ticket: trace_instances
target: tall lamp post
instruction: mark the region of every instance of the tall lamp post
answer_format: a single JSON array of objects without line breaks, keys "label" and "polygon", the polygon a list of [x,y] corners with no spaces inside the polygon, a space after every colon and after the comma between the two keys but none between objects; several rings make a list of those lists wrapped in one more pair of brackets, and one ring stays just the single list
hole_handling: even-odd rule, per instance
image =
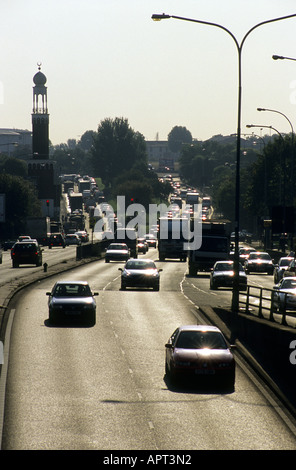
[{"label": "tall lamp post", "polygon": [[240,211],[239,207],[240,191],[240,156],[241,148],[240,150],[241,132],[241,108],[242,86],[242,69],[241,65],[242,49],[245,41],[249,34],[257,28],[263,25],[282,20],[291,18],[296,16],[296,13],[291,15],[275,18],[261,22],[252,27],[245,35],[240,44],[232,32],[225,27],[219,24],[211,22],[170,15],[162,13],[164,14],[153,14],[151,18],[155,21],[159,21],[163,19],[176,19],[184,21],[192,22],[215,27],[221,29],[231,36],[235,44],[238,56],[238,99],[237,122],[237,134],[236,157],[236,176],[235,199],[235,240],[234,263],[234,282],[232,294],[232,311],[237,312],[239,308],[239,221]]},{"label": "tall lamp post", "polygon": [[291,148],[292,146],[291,155],[291,194],[290,192],[291,205],[293,205],[294,194],[293,189],[294,169],[294,129],[292,124],[289,118],[283,113],[279,111],[272,109],[261,108],[257,108],[258,111],[266,111],[276,113],[282,115],[288,122],[291,128]]},{"label": "tall lamp post", "polygon": [[[282,179],[281,177],[280,184],[280,203],[283,204],[284,209],[283,214],[283,223],[284,233],[286,230],[286,164],[285,153],[284,155],[284,177],[283,186],[282,183]],[[280,136],[282,143],[284,143],[284,139],[282,135],[277,129],[272,126],[262,125],[257,125],[249,124],[251,125],[246,125],[247,128],[252,128],[256,127],[272,129],[273,130]],[[283,195],[282,192],[282,185],[283,187]]]}]

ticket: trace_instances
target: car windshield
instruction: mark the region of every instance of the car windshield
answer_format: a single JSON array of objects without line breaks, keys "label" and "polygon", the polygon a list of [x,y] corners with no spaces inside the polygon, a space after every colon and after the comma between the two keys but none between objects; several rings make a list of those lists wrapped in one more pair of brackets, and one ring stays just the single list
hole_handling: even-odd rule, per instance
[{"label": "car windshield", "polygon": [[150,261],[148,262],[144,260],[131,260],[133,261],[128,261],[126,264],[126,269],[156,269],[156,267],[153,261]]},{"label": "car windshield", "polygon": [[292,259],[281,259],[279,265],[279,266],[283,267],[281,266],[288,266],[290,264],[291,260]]},{"label": "car windshield", "polygon": [[55,288],[53,295],[56,297],[88,297],[92,295],[91,292],[90,288],[88,285],[80,284],[58,284]]},{"label": "car windshield", "polygon": [[292,279],[284,279],[281,285],[281,288],[284,289],[295,289],[296,287],[296,280]]},{"label": "car windshield", "polygon": [[129,248],[125,245],[119,244],[110,244],[108,248],[108,250],[125,250]]},{"label": "car windshield", "polygon": [[214,332],[192,331],[184,331],[180,333],[180,334],[177,340],[176,347],[186,349],[205,349],[203,348],[212,349],[227,349],[226,343],[223,337],[220,333]]},{"label": "car windshield", "polygon": [[[234,267],[233,268],[233,263],[218,263],[215,268],[215,271],[233,271]],[[240,262],[239,265],[239,270],[242,271],[243,271],[243,268]]]},{"label": "car windshield", "polygon": [[256,259],[269,260],[271,259],[269,254],[253,253],[251,253],[249,257],[249,259]]}]

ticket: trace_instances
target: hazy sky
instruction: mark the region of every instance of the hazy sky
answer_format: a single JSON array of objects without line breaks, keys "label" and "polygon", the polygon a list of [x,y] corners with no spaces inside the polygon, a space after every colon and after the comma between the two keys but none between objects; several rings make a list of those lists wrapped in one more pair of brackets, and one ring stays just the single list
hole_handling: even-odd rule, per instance
[{"label": "hazy sky", "polygon": [[[47,77],[50,138],[53,144],[65,143],[70,138],[78,139],[86,130],[95,130],[104,118],[126,117],[131,127],[144,135],[147,140],[165,140],[174,126],[185,126],[196,139],[205,140],[216,134],[236,133],[237,117],[238,56],[234,42],[228,34],[218,28],[172,19],[156,22],[151,19],[152,13],[162,13],[218,23],[229,29],[240,42],[249,29],[259,22],[296,13],[296,0],[0,0],[0,128],[31,129],[31,116],[33,104],[33,76],[38,71],[37,63],[42,62],[42,71]],[[242,132],[248,132],[246,124],[270,125],[282,132],[289,132],[290,128],[286,118],[270,112],[258,113],[257,106],[281,111],[291,120],[296,129],[296,61],[272,61],[273,54],[296,58],[296,18],[290,19],[262,26],[251,33],[243,47],[242,66]],[[259,128],[253,130],[257,135],[261,132]]]}]

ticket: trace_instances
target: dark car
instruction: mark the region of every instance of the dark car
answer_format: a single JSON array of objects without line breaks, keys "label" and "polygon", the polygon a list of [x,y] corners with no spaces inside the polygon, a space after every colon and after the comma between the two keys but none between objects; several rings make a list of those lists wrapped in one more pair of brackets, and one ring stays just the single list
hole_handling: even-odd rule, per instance
[{"label": "dark car", "polygon": [[255,252],[257,251],[253,248],[249,247],[241,247],[239,250],[239,258],[242,263],[244,263],[249,256],[251,252]]},{"label": "dark car", "polygon": [[125,265],[124,269],[120,268],[118,270],[122,271],[121,278],[121,289],[124,290],[128,287],[141,287],[152,288],[158,292],[160,285],[160,277],[159,273],[163,270],[157,268],[153,260],[145,259],[130,259]]},{"label": "dark car", "polygon": [[[210,289],[216,289],[220,287],[233,287],[234,273],[233,261],[217,261],[214,265],[210,273]],[[240,290],[247,290],[247,276],[240,262],[239,265],[239,286]]]},{"label": "dark car", "polygon": [[64,236],[60,233],[54,233],[50,235],[48,243],[49,249],[50,249],[53,247],[61,247],[65,248],[66,246],[66,242]]},{"label": "dark car", "polygon": [[93,325],[96,323],[96,303],[94,298],[98,293],[92,293],[89,284],[85,281],[58,281],[53,287],[52,291],[45,294],[49,297],[48,301],[49,315],[49,321],[54,323],[56,322],[77,321],[81,322],[86,321]]},{"label": "dark car", "polygon": [[42,265],[42,254],[43,250],[42,250],[37,242],[33,241],[25,241],[23,242],[16,242],[13,246],[11,250],[12,267],[15,268],[19,267],[19,265],[28,264],[35,264],[37,267]]},{"label": "dark car", "polygon": [[141,253],[146,254],[149,248],[148,244],[145,238],[138,238],[138,253]]},{"label": "dark car", "polygon": [[277,284],[283,277],[285,272],[288,268],[292,260],[293,262],[293,257],[281,257],[278,263],[274,265],[274,283]]},{"label": "dark car", "polygon": [[244,267],[245,271],[247,274],[251,272],[263,273],[264,272],[268,274],[273,274],[274,266],[273,262],[269,254],[265,252],[251,252],[248,258],[245,262]]},{"label": "dark car", "polygon": [[5,242],[4,240],[3,246],[3,250],[6,251],[12,248],[13,247],[17,240],[6,240]]},{"label": "dark car", "polygon": [[235,359],[222,333],[217,327],[205,325],[187,325],[178,327],[174,332],[165,346],[165,370],[167,375],[175,380],[183,378],[192,380],[195,379],[199,382],[208,379],[212,380],[228,388],[233,389],[235,382]]},{"label": "dark car", "polygon": [[143,237],[145,238],[148,245],[150,247],[156,248],[157,244],[157,238],[152,234],[147,234]]},{"label": "dark car", "polygon": [[111,243],[106,250],[105,257],[105,262],[107,263],[111,261],[127,261],[130,257],[130,251],[128,247],[125,243]]}]

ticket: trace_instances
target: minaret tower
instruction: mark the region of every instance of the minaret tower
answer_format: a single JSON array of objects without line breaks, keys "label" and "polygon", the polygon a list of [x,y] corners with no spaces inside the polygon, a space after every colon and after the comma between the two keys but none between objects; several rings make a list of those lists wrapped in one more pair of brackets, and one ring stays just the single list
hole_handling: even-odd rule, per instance
[{"label": "minaret tower", "polygon": [[41,205],[42,215],[52,217],[58,218],[60,213],[60,197],[61,187],[58,181],[56,170],[56,162],[49,158],[49,116],[47,106],[47,88],[45,85],[47,80],[45,75],[41,71],[41,64],[38,64],[39,71],[34,75],[33,80],[35,85],[33,88],[33,101],[32,124],[32,157],[28,162],[28,175],[30,179],[35,185]]},{"label": "minaret tower", "polygon": [[35,86],[33,88],[33,101],[32,124],[32,135],[33,133],[32,143],[33,159],[40,160],[49,160],[49,117],[47,105],[47,88],[45,85],[47,80],[45,75],[41,71],[41,64],[38,64],[38,71],[33,78]]}]

